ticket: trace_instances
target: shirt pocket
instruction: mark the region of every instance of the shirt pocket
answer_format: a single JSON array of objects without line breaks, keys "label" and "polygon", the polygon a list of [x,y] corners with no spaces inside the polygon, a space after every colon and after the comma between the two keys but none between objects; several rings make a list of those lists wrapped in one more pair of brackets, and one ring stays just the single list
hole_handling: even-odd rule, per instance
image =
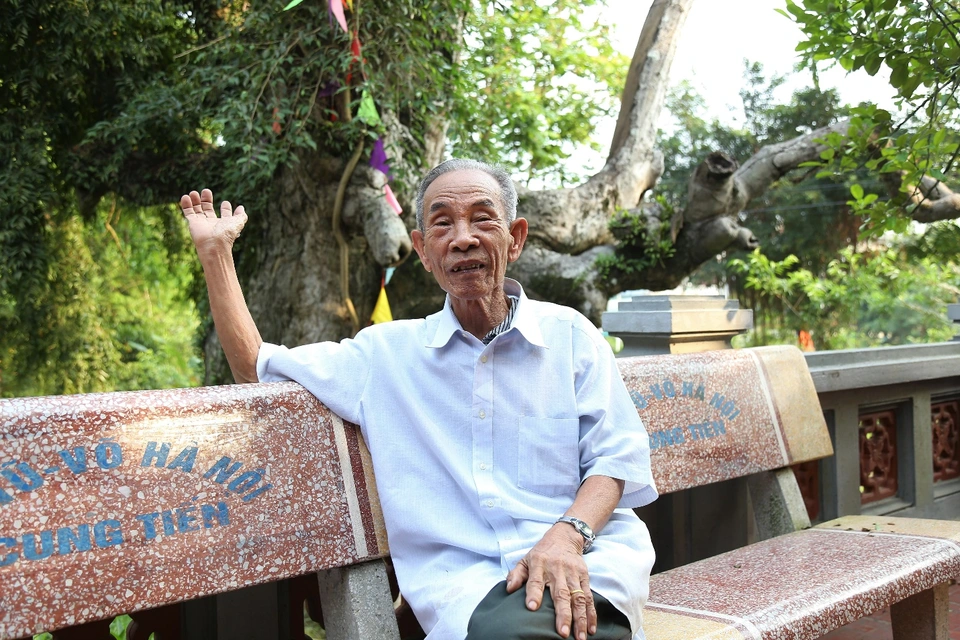
[{"label": "shirt pocket", "polygon": [[520,416],[517,486],[522,489],[550,497],[577,492],[580,481],[579,444],[579,418],[563,419],[544,418]]}]

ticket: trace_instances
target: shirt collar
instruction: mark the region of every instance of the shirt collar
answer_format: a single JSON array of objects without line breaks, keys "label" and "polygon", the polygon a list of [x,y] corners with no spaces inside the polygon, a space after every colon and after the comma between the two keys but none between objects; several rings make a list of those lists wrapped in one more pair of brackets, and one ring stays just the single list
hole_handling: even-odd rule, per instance
[{"label": "shirt collar", "polygon": [[[519,297],[512,327],[503,334],[516,330],[529,342],[533,345],[546,348],[536,315],[520,284],[513,279],[505,278],[504,283],[505,294]],[[452,309],[452,302],[447,294],[443,310],[433,316],[437,320],[436,329],[432,337],[428,339],[425,346],[432,348],[440,348],[446,345],[455,333],[463,329]]]}]

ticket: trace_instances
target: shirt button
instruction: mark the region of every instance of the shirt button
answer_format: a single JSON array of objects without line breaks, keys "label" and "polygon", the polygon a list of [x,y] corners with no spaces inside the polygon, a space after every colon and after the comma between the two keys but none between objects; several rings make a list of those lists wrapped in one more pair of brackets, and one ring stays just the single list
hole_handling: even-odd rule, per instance
[{"label": "shirt button", "polygon": [[485,504],[488,508],[492,508],[494,505],[494,501],[492,500],[487,500],[485,503]]},{"label": "shirt button", "polygon": [[481,463],[479,466],[480,470],[485,470],[487,469],[487,465],[485,463]]},{"label": "shirt button", "polygon": [[486,415],[484,410],[480,410],[479,413],[479,417],[480,419],[484,419]]},{"label": "shirt button", "polygon": [[482,355],[481,357],[481,361],[482,363],[486,363],[488,359],[486,355]]}]

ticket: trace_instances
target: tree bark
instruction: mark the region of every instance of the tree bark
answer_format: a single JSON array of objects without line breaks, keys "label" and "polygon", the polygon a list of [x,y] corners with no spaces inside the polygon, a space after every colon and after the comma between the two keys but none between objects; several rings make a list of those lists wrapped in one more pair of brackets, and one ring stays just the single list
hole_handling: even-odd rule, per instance
[{"label": "tree bark", "polygon": [[910,212],[913,219],[919,222],[928,223],[960,218],[960,195],[951,190],[946,184],[929,176],[923,176],[918,185],[914,185],[904,188],[903,180],[905,172],[881,173],[884,183],[890,196],[894,201],[903,202]]},{"label": "tree bark", "polygon": [[[750,200],[760,195],[776,181],[804,162],[817,159],[826,146],[816,141],[834,132],[845,134],[850,123],[843,121],[788,141],[762,148],[741,166],[728,155],[717,152],[708,156],[691,177],[686,205],[667,219],[658,204],[648,203],[627,210],[627,214],[639,217],[651,236],[669,222],[669,237],[673,245],[670,254],[650,257],[647,265],[639,269],[612,269],[606,280],[597,277],[597,258],[629,254],[638,260],[647,254],[646,247],[616,244],[607,226],[614,212],[595,202],[595,211],[605,213],[593,222],[594,227],[604,226],[606,236],[595,235],[592,242],[582,242],[576,255],[563,255],[571,247],[542,241],[538,235],[533,247],[528,247],[510,273],[522,281],[533,295],[573,306],[599,324],[608,297],[625,290],[636,289],[660,290],[673,288],[703,263],[730,249],[752,250],[760,245],[752,232],[740,224],[740,213]],[[557,209],[563,209],[563,196],[567,197],[567,209],[576,209],[575,198],[583,198],[584,191],[573,189],[550,192]],[[573,218],[582,228],[587,225],[581,219]]]},{"label": "tree bark", "polygon": [[[340,282],[341,265],[339,248],[331,229],[336,193],[346,162],[306,156],[298,163],[282,171],[275,182],[275,206],[266,211],[249,212],[250,220],[242,236],[247,239],[239,267],[245,293],[251,312],[265,341],[292,346],[327,340],[336,340],[354,335],[353,323]],[[412,246],[405,224],[385,202],[382,191],[385,178],[379,173],[362,164],[353,172],[342,214],[342,226],[349,250],[349,296],[362,325],[366,325],[375,304],[384,267],[402,263],[411,254]],[[215,335],[212,331],[205,342],[206,368],[205,385],[230,381],[230,373]],[[251,244],[258,248],[257,252],[248,251]]]}]

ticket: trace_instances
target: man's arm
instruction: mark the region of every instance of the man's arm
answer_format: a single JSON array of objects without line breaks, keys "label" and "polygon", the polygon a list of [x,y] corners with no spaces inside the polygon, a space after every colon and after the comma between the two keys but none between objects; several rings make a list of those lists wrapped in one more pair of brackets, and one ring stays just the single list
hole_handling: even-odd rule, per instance
[{"label": "man's arm", "polygon": [[[597,616],[589,583],[589,577],[583,554],[584,539],[576,529],[567,523],[556,523],[507,576],[507,592],[511,594],[526,583],[526,599],[529,610],[536,610],[542,602],[544,588],[549,586],[556,610],[556,628],[561,637],[568,637],[572,623],[578,640],[586,640],[588,634],[596,634]],[[585,522],[597,533],[604,527],[620,500],[623,492],[624,481],[606,476],[596,475],[589,477],[581,484],[574,502],[564,515],[573,516]]]},{"label": "man's arm", "polygon": [[212,192],[205,188],[200,194],[195,191],[181,197],[180,206],[186,220],[203,269],[216,331],[234,377],[238,383],[258,381],[256,367],[258,354],[262,339],[244,300],[233,259],[232,248],[246,221],[247,217],[241,205],[235,212],[230,203],[225,200],[221,205],[221,214],[218,219],[214,209]]}]

